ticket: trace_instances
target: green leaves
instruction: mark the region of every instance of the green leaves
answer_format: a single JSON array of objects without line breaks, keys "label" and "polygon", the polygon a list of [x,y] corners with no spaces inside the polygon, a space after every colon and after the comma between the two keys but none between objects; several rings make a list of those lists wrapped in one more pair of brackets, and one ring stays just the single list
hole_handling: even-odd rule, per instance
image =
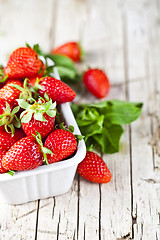
[{"label": "green leaves", "polygon": [[76,118],[76,120],[82,133],[85,137],[85,141],[88,149],[91,146],[96,149],[105,153],[114,153],[119,151],[119,144],[121,136],[123,133],[123,129],[121,125],[129,124],[136,120],[141,114],[142,103],[133,103],[117,100],[110,101],[105,101],[93,104],[83,104],[79,105],[75,104],[72,104],[72,110]]},{"label": "green leaves", "polygon": [[[33,115],[34,115],[35,120],[42,121],[47,121],[44,116],[44,113],[51,117],[55,117],[56,115],[56,102],[52,103],[52,102],[51,98],[49,101],[45,101],[43,98],[39,97],[40,98],[36,101],[34,101],[34,104],[29,104],[26,100],[22,99],[19,99],[17,100],[20,107],[24,109],[26,109],[20,114],[21,122],[23,123],[27,123],[31,120]],[[48,95],[44,96],[48,99],[49,98]]]},{"label": "green leaves", "polygon": [[53,152],[49,149],[43,146],[42,138],[39,132],[35,131],[35,134],[32,134],[35,138],[38,144],[40,145],[42,153],[43,153],[43,160],[44,164],[48,165],[49,164],[47,158],[47,154],[53,154]]},{"label": "green leaves", "polygon": [[47,54],[46,56],[54,62],[57,69],[60,75],[62,81],[66,82],[75,83],[79,81],[80,79],[80,77],[75,66],[74,62],[69,58],[65,56],[56,54]]}]

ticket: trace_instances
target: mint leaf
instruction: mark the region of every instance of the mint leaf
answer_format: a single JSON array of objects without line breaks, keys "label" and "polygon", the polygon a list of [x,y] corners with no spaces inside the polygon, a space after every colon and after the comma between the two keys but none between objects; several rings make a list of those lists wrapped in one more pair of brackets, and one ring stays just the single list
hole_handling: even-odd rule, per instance
[{"label": "mint leaf", "polygon": [[63,81],[67,83],[75,83],[79,81],[81,79],[75,66],[74,62],[69,58],[63,55],[55,54],[47,54],[46,57],[50,58],[54,63],[58,71],[62,81]]},{"label": "mint leaf", "polygon": [[122,135],[124,130],[123,129],[121,126],[122,125],[112,125],[108,127],[106,128],[104,128],[102,133],[100,134],[94,135],[93,137],[100,145],[103,153],[114,153],[119,151],[119,144],[121,136]]},{"label": "mint leaf", "polygon": [[114,153],[119,151],[119,144],[121,136],[124,132],[122,125],[130,124],[137,119],[140,115],[142,111],[142,103],[136,103],[128,102],[117,100],[110,101],[105,101],[97,103],[89,104],[80,104],[80,105],[73,103],[71,107],[76,119],[78,125],[81,131],[82,135],[84,135],[87,148],[90,148],[90,146],[95,149],[104,153]]},{"label": "mint leaf", "polygon": [[47,54],[46,56],[52,60],[55,64],[55,66],[62,66],[67,68],[72,69],[76,71],[76,69],[73,61],[69,58],[63,55],[55,54]]},{"label": "mint leaf", "polygon": [[141,109],[142,105],[143,104],[137,103],[132,103],[116,100],[112,100],[114,101],[109,101],[107,106],[106,108],[106,112],[105,119],[111,123],[114,124],[123,124],[121,125],[129,124],[137,119],[140,115],[142,111]]}]

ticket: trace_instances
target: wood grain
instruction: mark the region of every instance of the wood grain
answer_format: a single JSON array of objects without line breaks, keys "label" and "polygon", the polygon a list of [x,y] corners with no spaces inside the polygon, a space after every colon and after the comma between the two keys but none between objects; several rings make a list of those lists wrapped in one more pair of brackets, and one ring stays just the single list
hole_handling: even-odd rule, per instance
[{"label": "wood grain", "polygon": [[[54,47],[71,40],[80,41],[85,48],[86,54],[85,61],[76,66],[80,71],[84,71],[89,66],[103,68],[111,80],[111,90],[106,99],[114,98],[131,101],[140,101],[144,103],[143,112],[140,118],[130,126],[125,127],[125,132],[121,140],[120,153],[102,156],[112,173],[112,182],[103,185],[91,183],[76,175],[73,186],[67,194],[60,196],[16,206],[8,205],[4,203],[0,203],[0,240],[14,239],[56,240],[91,240],[107,240],[130,239],[141,240],[160,239],[160,147],[160,130],[159,126],[160,116],[160,80],[160,70],[159,66],[160,58],[160,0],[143,0],[139,1],[111,0],[58,0],[23,1],[17,0],[0,0],[0,62],[4,63],[11,51],[27,42],[31,44],[38,43],[47,51]],[[98,101],[86,91],[82,83],[73,87],[77,92],[76,102],[94,102]]]}]

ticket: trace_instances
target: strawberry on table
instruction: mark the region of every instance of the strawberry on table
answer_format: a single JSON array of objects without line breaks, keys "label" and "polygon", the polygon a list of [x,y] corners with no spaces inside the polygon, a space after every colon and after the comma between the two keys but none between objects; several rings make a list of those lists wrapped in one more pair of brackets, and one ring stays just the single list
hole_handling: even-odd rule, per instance
[{"label": "strawberry on table", "polygon": [[27,103],[27,101],[20,99],[17,100],[21,108],[25,109],[26,110],[22,112],[20,116],[23,130],[28,136],[36,133],[34,132],[36,131],[40,133],[42,137],[46,137],[54,128],[55,119],[56,113],[56,108],[55,110],[56,104],[56,102],[52,103],[52,99],[47,101],[41,98],[40,98],[32,104]]},{"label": "strawberry on table", "polygon": [[51,53],[54,54],[59,54],[64,55],[68,57],[74,61],[74,62],[78,62],[81,61],[83,53],[82,49],[79,43],[77,42],[68,42],[56,48],[51,50]]},{"label": "strawberry on table", "polygon": [[33,76],[41,72],[43,68],[43,63],[39,58],[38,60],[38,56],[37,52],[30,47],[23,47],[16,49],[10,56],[6,66],[4,70],[4,74],[6,75],[10,78],[23,78]]},{"label": "strawberry on table", "polygon": [[49,154],[47,155],[48,163],[52,163],[57,162],[64,159],[68,157],[75,152],[75,151],[77,147],[77,142],[75,136],[69,131],[62,129],[57,129],[48,135],[48,136],[45,141],[44,146],[46,147],[52,151],[52,154]]},{"label": "strawberry on table", "polygon": [[18,141],[13,145],[11,147],[2,158],[2,165],[6,170],[21,171],[26,170],[30,170],[36,168],[44,163],[48,164],[47,160],[46,153],[52,153],[50,150],[44,147],[39,133],[38,133],[34,136],[28,136],[23,138]]},{"label": "strawberry on table", "polygon": [[50,98],[54,101],[56,101],[58,105],[59,104],[72,101],[75,98],[76,94],[69,86],[60,80],[57,79],[53,77],[43,77],[45,78],[41,78],[38,83],[37,86],[35,86],[36,89],[40,89],[38,91],[41,96],[44,97],[44,94],[47,93],[49,97]]},{"label": "strawberry on table", "polygon": [[89,92],[91,92],[95,97],[99,98],[103,98],[107,95],[110,88],[110,85],[109,80],[107,76],[104,71],[101,70],[96,68],[97,69],[90,69],[85,72],[83,76],[83,81],[85,85]]},{"label": "strawberry on table", "polygon": [[93,152],[89,151],[88,150],[86,156],[84,159],[81,163],[79,163],[77,171],[81,176],[89,181],[97,183],[106,183],[110,181],[111,179],[111,174],[105,163],[101,157],[97,154]]},{"label": "strawberry on table", "polygon": [[5,151],[9,150],[10,147],[16,142],[22,138],[26,136],[23,130],[21,129],[15,129],[14,135],[3,130],[4,131],[0,131],[0,151]]}]

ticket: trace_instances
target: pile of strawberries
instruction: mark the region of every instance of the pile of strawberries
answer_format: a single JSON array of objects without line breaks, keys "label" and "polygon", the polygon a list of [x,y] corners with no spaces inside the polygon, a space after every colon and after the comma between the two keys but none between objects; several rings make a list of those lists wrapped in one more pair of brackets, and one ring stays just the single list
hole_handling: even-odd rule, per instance
[{"label": "pile of strawberries", "polygon": [[[17,49],[9,57],[6,67],[0,66],[0,173],[9,173],[13,175],[15,171],[31,170],[38,167],[43,164],[49,164],[66,159],[76,152],[78,140],[82,139],[74,135],[72,126],[68,129],[55,117],[59,114],[56,108],[59,104],[72,101],[76,95],[74,91],[67,85],[63,82],[51,76],[47,75],[47,61],[40,60],[38,51],[28,45]],[[111,174],[102,158],[95,153],[87,151],[86,158],[78,165],[78,173],[83,177],[90,181],[100,183],[110,182],[111,178]],[[84,82],[89,91],[99,98],[103,97],[107,94],[109,87],[109,82],[103,71],[96,69],[89,69],[84,75]],[[68,57],[74,56],[74,61],[80,60],[80,50],[78,45],[70,42],[65,52],[67,56],[67,51],[72,54]],[[54,51],[61,51],[61,48]],[[66,49],[66,44],[62,50]]]},{"label": "pile of strawberries", "polygon": [[65,126],[55,128],[56,108],[56,104],[59,104],[72,101],[75,97],[75,93],[71,88],[61,81],[50,76],[43,77],[46,67],[46,66],[38,57],[37,52],[30,47],[23,47],[15,50],[10,56],[6,66],[3,70],[3,74],[1,77],[0,102],[0,173],[17,171],[34,169],[43,164],[50,164],[64,159],[75,153],[77,146],[77,141],[73,133],[64,127]]}]

